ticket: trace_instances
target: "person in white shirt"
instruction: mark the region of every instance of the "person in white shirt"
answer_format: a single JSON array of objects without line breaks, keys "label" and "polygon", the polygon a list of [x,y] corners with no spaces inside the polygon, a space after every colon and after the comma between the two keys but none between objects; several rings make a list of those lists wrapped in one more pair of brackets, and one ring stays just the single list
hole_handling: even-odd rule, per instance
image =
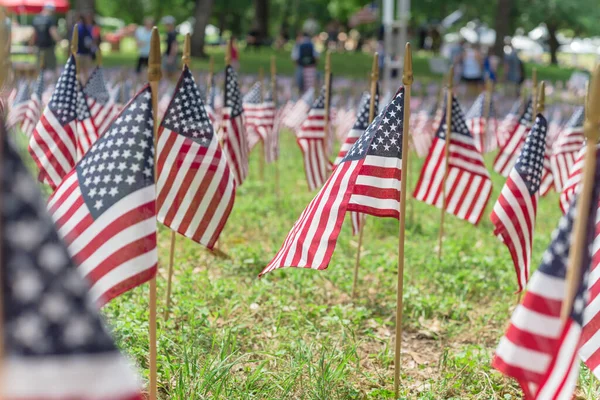
[{"label": "person in white shirt", "polygon": [[138,27],[135,33],[138,50],[139,54],[138,61],[136,69],[136,73],[139,74],[144,67],[148,67],[148,61],[150,50],[151,45],[152,29],[154,25],[154,20],[149,17],[144,19],[144,26]]}]

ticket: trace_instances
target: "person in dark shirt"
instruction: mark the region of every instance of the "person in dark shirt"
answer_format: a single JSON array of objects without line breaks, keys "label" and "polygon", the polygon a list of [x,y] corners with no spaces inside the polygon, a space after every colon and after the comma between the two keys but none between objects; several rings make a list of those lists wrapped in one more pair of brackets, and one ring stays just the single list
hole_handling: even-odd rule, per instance
[{"label": "person in dark shirt", "polygon": [[170,79],[176,79],[177,73],[179,70],[177,53],[178,55],[178,49],[177,34],[175,24],[175,18],[171,16],[163,17],[163,23],[167,32],[166,39],[166,48],[163,60],[163,70]]},{"label": "person in dark shirt", "polygon": [[55,48],[56,44],[60,39],[57,29],[57,24],[54,15],[55,7],[51,4],[47,4],[43,9],[41,13],[34,18],[33,23],[34,30],[33,43],[38,48],[38,65],[44,69],[42,70],[50,70],[56,72],[57,63],[56,61]]},{"label": "person in dark shirt", "polygon": [[302,36],[298,37],[297,41],[292,51],[292,58],[296,64],[296,82],[300,94],[315,84],[316,78],[316,66],[319,55],[314,46],[309,35],[305,32]]},{"label": "person in dark shirt", "polygon": [[81,78],[82,81],[85,82],[92,66],[93,56],[95,49],[93,34],[93,14],[88,13],[82,16],[78,22],[78,48],[77,53],[79,57],[78,61]]}]

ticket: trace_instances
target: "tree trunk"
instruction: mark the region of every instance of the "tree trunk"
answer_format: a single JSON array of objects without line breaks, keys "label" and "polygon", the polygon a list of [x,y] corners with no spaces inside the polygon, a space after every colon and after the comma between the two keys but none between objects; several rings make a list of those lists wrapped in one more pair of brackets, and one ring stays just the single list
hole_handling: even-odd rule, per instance
[{"label": "tree trunk", "polygon": [[556,25],[552,24],[548,24],[547,27],[549,36],[548,43],[550,51],[551,59],[551,65],[557,65],[558,63],[557,55],[560,44],[556,36],[557,30]]},{"label": "tree trunk", "polygon": [[513,0],[497,0],[496,21],[495,27],[496,33],[496,38],[495,43],[493,49],[494,54],[499,57],[503,57],[504,53],[504,38],[510,34],[509,30],[510,28],[510,19]]},{"label": "tree trunk", "polygon": [[205,37],[205,29],[208,24],[214,0],[196,0],[195,13],[194,11],[195,23],[194,30],[191,39],[191,52],[193,57],[207,57],[204,51]]},{"label": "tree trunk", "polygon": [[262,44],[269,36],[269,0],[254,0],[255,10],[255,15],[257,38],[258,44]]},{"label": "tree trunk", "polygon": [[87,13],[89,12],[94,13],[96,9],[95,4],[95,0],[76,0],[76,10],[81,13]]}]

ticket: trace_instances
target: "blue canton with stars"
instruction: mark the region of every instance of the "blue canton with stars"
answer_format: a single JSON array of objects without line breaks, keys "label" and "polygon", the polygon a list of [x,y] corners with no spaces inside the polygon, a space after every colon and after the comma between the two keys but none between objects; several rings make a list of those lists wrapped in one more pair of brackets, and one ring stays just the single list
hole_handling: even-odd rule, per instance
[{"label": "blue canton with stars", "polygon": [[108,91],[106,87],[105,80],[103,74],[102,69],[97,67],[92,73],[90,77],[84,87],[83,91],[87,97],[95,99],[98,103],[102,104],[106,104],[109,100],[110,96]]},{"label": "blue canton with stars", "polygon": [[260,82],[256,82],[251,88],[248,93],[244,96],[243,101],[244,104],[260,104],[261,102],[261,84]]},{"label": "blue canton with stars", "polygon": [[312,103],[311,109],[324,109],[325,107],[325,92],[326,88],[323,86],[320,91],[319,95]]},{"label": "blue canton with stars", "polygon": [[214,135],[213,127],[210,121],[202,100],[201,94],[189,69],[185,67],[177,87],[172,101],[165,114],[162,124],[162,126],[181,135],[193,140],[201,146],[208,147]]},{"label": "blue canton with stars", "polygon": [[9,357],[31,357],[81,355],[117,351],[96,310],[96,305],[89,296],[89,286],[71,261],[66,248],[56,231],[36,182],[32,178],[15,149],[7,139],[5,132],[1,132],[0,139],[4,141],[2,172],[2,206],[1,213],[3,232],[11,232],[2,237],[1,250],[3,255],[2,278],[4,321],[4,346]]},{"label": "blue canton with stars", "polygon": [[[452,100],[451,130],[452,134],[460,134],[460,135],[472,137],[472,136],[466,124],[466,120],[461,107],[456,98],[453,95]],[[444,104],[444,112],[442,118],[440,126],[438,129],[437,136],[439,138],[445,140],[447,131],[446,116],[446,107]]]},{"label": "blue canton with stars", "polygon": [[543,164],[546,144],[547,126],[547,121],[540,113],[536,118],[535,122],[526,139],[520,154],[516,161],[515,168],[525,183],[530,194],[534,194],[538,192],[540,187],[543,170]]},{"label": "blue canton with stars", "polygon": [[[364,93],[361,99],[358,110],[359,110],[356,121],[352,129],[362,131],[366,130],[369,126],[370,102],[371,97],[369,93]],[[377,90],[375,98],[374,108],[376,111],[379,107],[378,100],[379,102],[379,95]]]},{"label": "blue canton with stars", "polygon": [[76,119],[77,97],[77,89],[76,70],[74,57],[70,56],[58,80],[48,106],[63,127],[64,126]]},{"label": "blue canton with stars", "polygon": [[116,119],[104,135],[100,137],[76,167],[82,193],[91,215],[96,218],[117,202],[135,191],[154,184],[154,161],[153,116],[151,102],[151,88],[146,87],[136,95]]},{"label": "blue canton with stars", "polygon": [[81,88],[81,84],[78,82],[79,88],[77,91],[77,110],[76,112],[78,121],[83,121],[87,119],[91,118],[91,113],[88,104],[86,100],[86,96]]},{"label": "blue canton with stars", "polygon": [[[561,279],[565,280],[572,239],[572,232],[577,209],[578,194],[572,201],[568,211],[561,219],[557,228],[552,235],[552,242],[545,252],[543,256],[542,262],[538,271],[545,274]],[[592,198],[590,204],[589,216],[587,220],[585,242],[582,260],[582,275],[578,277],[580,284],[573,303],[573,308],[571,312],[571,318],[577,323],[582,325],[583,321],[583,314],[585,307],[589,300],[588,282],[590,265],[592,264],[592,251],[595,234],[597,206],[600,195],[600,163],[596,159],[595,172],[595,182],[592,192]]]},{"label": "blue canton with stars", "polygon": [[393,157],[401,159],[402,153],[403,116],[404,88],[401,88],[399,92],[388,106],[378,115],[348,152],[342,162],[359,160],[368,155],[383,157]]},{"label": "blue canton with stars", "polygon": [[242,100],[241,92],[240,92],[237,75],[234,69],[228,64],[225,71],[225,88],[224,107],[227,107],[231,109],[231,118],[237,117],[243,113]]}]

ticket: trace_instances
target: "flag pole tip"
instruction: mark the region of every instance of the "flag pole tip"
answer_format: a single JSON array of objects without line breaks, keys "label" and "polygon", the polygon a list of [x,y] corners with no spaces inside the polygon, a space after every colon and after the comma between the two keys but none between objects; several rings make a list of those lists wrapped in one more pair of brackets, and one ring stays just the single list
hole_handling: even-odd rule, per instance
[{"label": "flag pole tip", "polygon": [[[402,79],[405,86],[412,84],[414,79],[413,75],[412,56],[411,45],[408,41],[405,46],[404,59],[403,77]],[[452,76],[452,67],[450,71],[451,72],[450,76]]]},{"label": "flag pole tip", "polygon": [[190,33],[186,33],[184,41],[184,45],[182,57],[182,63],[189,68],[190,67],[191,59],[191,37]]},{"label": "flag pole tip", "polygon": [[541,81],[539,88],[537,107],[537,113],[541,113],[545,111],[545,81]]},{"label": "flag pole tip", "polygon": [[584,131],[586,138],[594,143],[597,142],[600,136],[600,64],[598,64],[594,70],[588,87],[588,91],[584,127]]},{"label": "flag pole tip", "polygon": [[71,46],[70,50],[72,55],[77,55],[79,37],[78,34],[78,23],[74,24],[73,29],[71,40]]},{"label": "flag pole tip", "polygon": [[151,47],[149,56],[148,69],[148,80],[151,82],[159,81],[162,76],[161,66],[160,45],[160,39],[158,29],[155,25],[152,30],[151,43]]}]

